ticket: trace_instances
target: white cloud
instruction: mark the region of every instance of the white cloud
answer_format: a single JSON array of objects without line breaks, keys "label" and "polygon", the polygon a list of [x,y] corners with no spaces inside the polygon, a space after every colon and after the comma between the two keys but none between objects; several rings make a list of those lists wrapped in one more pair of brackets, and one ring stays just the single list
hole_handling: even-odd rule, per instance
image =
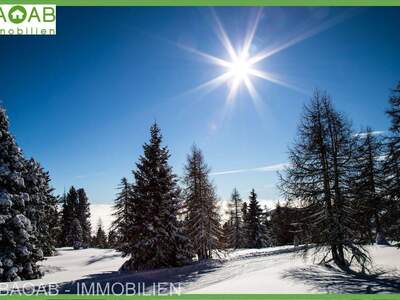
[{"label": "white cloud", "polygon": [[95,233],[100,218],[102,222],[104,230],[108,232],[109,229],[114,218],[112,215],[113,211],[113,205],[111,204],[91,204],[90,206],[91,218],[90,218],[92,226],[92,232]]},{"label": "white cloud", "polygon": [[265,166],[252,168],[242,169],[229,170],[225,171],[214,172],[210,173],[210,175],[215,176],[233,174],[243,173],[252,172],[271,172],[283,170],[285,168],[289,166],[289,163],[280,163],[278,164],[267,165]]}]

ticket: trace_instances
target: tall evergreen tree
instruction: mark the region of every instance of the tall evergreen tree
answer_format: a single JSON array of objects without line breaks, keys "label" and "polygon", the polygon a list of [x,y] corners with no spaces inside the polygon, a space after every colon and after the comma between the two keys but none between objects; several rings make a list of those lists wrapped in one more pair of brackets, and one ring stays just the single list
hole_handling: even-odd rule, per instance
[{"label": "tall evergreen tree", "polygon": [[245,241],[243,225],[242,218],[242,210],[243,202],[241,198],[239,193],[235,187],[231,196],[230,201],[228,205],[228,212],[230,213],[230,217],[231,231],[228,238],[230,242],[231,247],[235,249],[241,248],[245,246]]},{"label": "tall evergreen tree", "polygon": [[102,220],[100,219],[99,219],[97,227],[96,233],[92,240],[93,246],[99,248],[103,249],[108,248],[107,236],[103,228]]},{"label": "tall evergreen tree", "polygon": [[74,218],[72,221],[71,225],[69,228],[69,232],[67,236],[67,239],[70,245],[76,250],[81,248],[83,244],[83,231],[79,221],[78,218]]},{"label": "tall evergreen tree", "polygon": [[177,266],[187,263],[192,259],[186,247],[186,239],[182,234],[182,230],[177,217],[180,207],[180,193],[176,177],[168,163],[170,155],[167,147],[161,147],[162,137],[158,125],[154,124],[150,129],[151,137],[149,143],[145,143],[143,147],[144,153],[140,158],[133,173],[135,180],[132,189],[132,208],[130,212],[129,225],[130,231],[128,237],[129,244],[123,253],[131,258],[123,265],[122,269],[133,270],[138,270]]},{"label": "tall evergreen tree", "polygon": [[81,188],[77,190],[78,202],[76,210],[76,215],[75,217],[79,220],[82,230],[82,246],[84,247],[88,247],[90,243],[91,237],[91,231],[90,214],[91,216],[90,209],[90,205],[89,200],[83,188]]},{"label": "tall evergreen tree", "polygon": [[186,211],[186,231],[190,239],[193,250],[197,255],[198,260],[212,258],[212,251],[221,248],[220,239],[221,235],[216,193],[215,188],[209,177],[210,170],[204,160],[204,157],[200,149],[193,145],[185,166],[184,185],[184,195]]},{"label": "tall evergreen tree", "polygon": [[23,176],[26,171],[26,165],[20,149],[17,145],[14,139],[8,130],[8,121],[5,110],[0,107],[0,281],[28,280],[38,278],[42,275],[37,264],[37,262],[43,259],[43,252],[35,243],[37,234],[26,215],[26,205],[30,200],[30,195],[28,194]]},{"label": "tall evergreen tree", "polygon": [[327,261],[327,254],[330,254],[331,258],[340,268],[348,269],[353,261],[357,263],[364,269],[370,260],[367,251],[362,247],[361,243],[357,238],[357,226],[353,220],[353,212],[351,208],[353,199],[350,186],[352,173],[354,169],[354,143],[353,132],[344,117],[333,108],[329,95],[316,91],[310,104],[305,107],[303,118],[299,127],[298,139],[289,152],[290,166],[285,170],[285,174],[281,178],[281,189],[288,200],[297,201],[308,210],[306,221],[311,229],[310,241],[316,245],[315,252],[324,252],[323,261]]},{"label": "tall evergreen tree", "polygon": [[400,80],[394,89],[393,89],[389,99],[390,108],[386,111],[391,120],[391,125],[389,129],[390,133],[388,140],[387,151],[388,153],[385,161],[384,168],[386,180],[385,184],[386,194],[388,202],[388,213],[386,216],[386,223],[388,227],[386,234],[391,240],[400,241]]},{"label": "tall evergreen tree", "polygon": [[259,203],[257,199],[257,195],[253,188],[249,197],[249,203],[247,213],[245,214],[244,223],[246,243],[246,246],[250,248],[259,248],[266,247],[268,242],[266,229],[262,221],[262,210],[259,205]]},{"label": "tall evergreen tree", "polygon": [[72,225],[75,218],[79,221],[77,217],[78,199],[78,194],[75,188],[72,186],[67,194],[64,194],[62,201],[61,222],[61,235],[60,237],[62,246],[73,246],[74,240],[67,239],[70,235]]},{"label": "tall evergreen tree", "polygon": [[[356,135],[358,144],[355,153],[356,157],[355,172],[352,182],[354,189],[354,193],[355,199],[353,208],[356,212],[355,219],[359,224],[359,230],[361,234],[361,238],[367,242],[373,242],[375,239],[378,244],[386,244],[384,232],[384,226],[382,218],[386,208],[386,203],[383,190],[385,177],[384,178],[382,159],[384,156],[382,139],[375,135],[369,127],[366,132],[360,135]],[[375,230],[375,236],[372,235]]]},{"label": "tall evergreen tree", "polygon": [[57,199],[53,194],[53,189],[50,185],[50,176],[43,169],[33,158],[29,160],[25,161],[26,171],[24,175],[26,189],[30,196],[30,201],[26,205],[26,215],[30,220],[35,232],[36,232],[37,244],[42,250],[45,256],[51,256],[55,251],[57,234],[58,234],[57,203]]},{"label": "tall evergreen tree", "polygon": [[121,181],[119,188],[119,192],[115,200],[113,217],[114,215],[114,220],[111,227],[111,231],[114,232],[116,241],[115,245],[117,250],[124,252],[127,247],[129,247],[129,244],[130,220],[132,204],[133,199],[132,188],[125,176]]}]

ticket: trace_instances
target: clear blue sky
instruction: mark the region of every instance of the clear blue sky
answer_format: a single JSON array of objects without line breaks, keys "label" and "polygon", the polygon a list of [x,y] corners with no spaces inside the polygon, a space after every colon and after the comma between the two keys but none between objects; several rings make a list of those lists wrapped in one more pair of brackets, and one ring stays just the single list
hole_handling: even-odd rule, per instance
[{"label": "clear blue sky", "polygon": [[[384,114],[389,91],[400,78],[400,8],[333,9],[329,8],[265,8],[251,49],[254,53],[266,47],[276,48],[289,41],[299,41],[259,63],[258,68],[278,75],[303,92],[258,79],[252,81],[262,99],[262,108],[257,110],[247,92],[242,86],[233,104],[224,110],[228,87],[224,85],[209,93],[203,91],[185,92],[222,73],[221,68],[208,63],[204,59],[177,46],[181,44],[226,59],[226,53],[215,33],[215,21],[209,8],[64,8],[58,7],[57,37],[0,37],[0,99],[8,111],[12,132],[26,155],[36,157],[50,172],[54,186],[60,194],[72,184],[86,189],[93,203],[112,203],[120,177],[125,176],[132,180],[131,171],[142,150],[141,146],[148,138],[149,125],[156,119],[162,129],[165,143],[169,146],[172,155],[170,161],[176,173],[181,175],[187,153],[194,142],[203,149],[207,161],[214,172],[244,169],[248,171],[213,176],[221,198],[226,199],[235,186],[246,199],[251,188],[255,188],[262,200],[275,200],[281,197],[274,186],[277,180],[276,171],[248,170],[255,168],[285,163],[287,159],[287,147],[294,138],[302,107],[314,88],[326,89],[331,94],[338,109],[344,111],[351,118],[356,129],[368,125],[379,131],[388,129],[388,121]],[[216,12],[235,46],[241,45],[249,19],[254,18],[254,10],[246,8],[217,8]]]}]

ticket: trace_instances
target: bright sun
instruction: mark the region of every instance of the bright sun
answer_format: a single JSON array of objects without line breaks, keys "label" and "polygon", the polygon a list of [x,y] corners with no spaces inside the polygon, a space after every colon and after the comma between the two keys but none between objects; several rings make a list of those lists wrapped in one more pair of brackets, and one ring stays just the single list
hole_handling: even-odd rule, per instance
[{"label": "bright sun", "polygon": [[291,85],[267,71],[259,69],[256,65],[261,61],[295,43],[296,41],[275,49],[264,49],[254,54],[249,50],[254,48],[253,42],[262,13],[262,9],[259,9],[256,15],[244,38],[243,43],[239,46],[240,51],[234,47],[219,19],[215,13],[214,14],[216,25],[216,33],[226,52],[225,58],[218,57],[181,44],[179,46],[184,49],[200,56],[204,58],[211,63],[219,66],[223,68],[223,73],[216,77],[196,87],[192,91],[203,89],[212,90],[223,84],[227,84],[228,88],[228,92],[227,99],[229,103],[233,103],[241,86],[245,87],[254,103],[258,105],[260,98],[252,81],[255,77],[280,85],[297,90],[297,88]]},{"label": "bright sun", "polygon": [[232,46],[228,46],[228,52],[230,57],[230,61],[225,61],[219,64],[226,68],[226,72],[222,75],[223,79],[222,80],[227,82],[229,87],[229,91],[227,99],[232,101],[236,96],[238,90],[241,85],[244,85],[254,100],[259,97],[251,80],[251,76],[263,77],[264,72],[254,69],[252,59],[248,53],[248,47],[239,53],[234,50]]},{"label": "bright sun", "polygon": [[240,55],[242,56],[237,57],[230,65],[228,68],[228,72],[232,74],[234,80],[237,80],[241,82],[251,73],[251,65],[244,55]]},{"label": "bright sun", "polygon": [[262,14],[262,10],[259,10],[249,31],[247,32],[239,51],[233,47],[232,43],[224,29],[218,17],[214,14],[217,27],[217,35],[227,53],[227,58],[220,58],[197,50],[186,46],[180,45],[184,49],[201,56],[213,64],[221,67],[224,69],[224,73],[202,84],[193,90],[206,89],[210,88],[213,89],[224,83],[228,84],[228,92],[227,99],[230,103],[235,99],[240,86],[245,86],[251,97],[255,101],[257,101],[259,97],[252,81],[252,77],[256,77],[271,81],[276,81],[272,75],[262,70],[256,69],[255,65],[266,57],[262,51],[253,56],[250,55],[250,51],[260,18]]}]

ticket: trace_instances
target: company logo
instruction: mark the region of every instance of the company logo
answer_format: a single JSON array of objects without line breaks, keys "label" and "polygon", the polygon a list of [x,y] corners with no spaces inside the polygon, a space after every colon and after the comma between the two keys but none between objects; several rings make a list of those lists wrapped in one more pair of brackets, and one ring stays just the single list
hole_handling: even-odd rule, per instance
[{"label": "company logo", "polygon": [[0,35],[56,35],[56,5],[0,5]]}]

